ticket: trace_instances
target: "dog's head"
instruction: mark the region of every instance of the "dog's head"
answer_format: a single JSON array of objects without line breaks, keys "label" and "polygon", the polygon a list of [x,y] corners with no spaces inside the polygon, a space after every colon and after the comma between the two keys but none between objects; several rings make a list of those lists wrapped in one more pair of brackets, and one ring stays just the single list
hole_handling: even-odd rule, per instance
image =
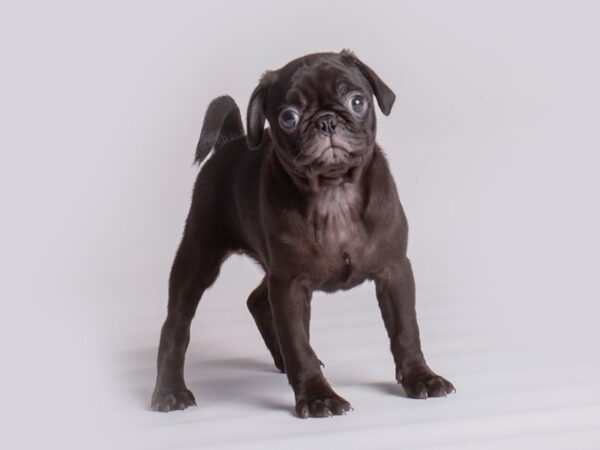
[{"label": "dog's head", "polygon": [[264,130],[265,120],[269,122],[271,135],[280,157],[296,171],[327,176],[336,176],[359,164],[373,149],[375,143],[376,119],[373,100],[374,95],[381,110],[385,115],[389,115],[396,96],[375,72],[348,51],[339,53],[323,53],[304,56],[289,63],[279,70],[266,72],[251,96],[247,117],[247,139],[250,149],[261,146]]}]

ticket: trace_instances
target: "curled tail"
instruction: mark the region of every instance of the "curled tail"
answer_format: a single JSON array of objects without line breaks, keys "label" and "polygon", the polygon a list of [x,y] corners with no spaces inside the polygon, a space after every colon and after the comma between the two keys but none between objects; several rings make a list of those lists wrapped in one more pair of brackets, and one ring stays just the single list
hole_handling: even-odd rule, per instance
[{"label": "curled tail", "polygon": [[207,156],[213,147],[217,149],[222,146],[227,142],[244,135],[244,130],[239,109],[232,97],[226,95],[217,98],[212,101],[208,107],[205,115],[201,132],[195,155],[195,163],[200,165]]}]

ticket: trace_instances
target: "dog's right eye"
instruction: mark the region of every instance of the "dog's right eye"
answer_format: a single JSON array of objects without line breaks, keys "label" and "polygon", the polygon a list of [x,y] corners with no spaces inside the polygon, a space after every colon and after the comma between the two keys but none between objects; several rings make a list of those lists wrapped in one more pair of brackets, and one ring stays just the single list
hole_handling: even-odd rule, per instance
[{"label": "dog's right eye", "polygon": [[296,127],[299,121],[299,114],[293,109],[289,108],[282,111],[279,117],[279,122],[282,128],[287,130],[291,130]]}]

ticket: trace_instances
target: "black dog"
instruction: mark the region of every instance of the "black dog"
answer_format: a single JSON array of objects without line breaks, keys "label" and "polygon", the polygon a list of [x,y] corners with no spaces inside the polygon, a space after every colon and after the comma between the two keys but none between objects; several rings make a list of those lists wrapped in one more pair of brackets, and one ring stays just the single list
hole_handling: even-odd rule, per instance
[{"label": "black dog", "polygon": [[[377,298],[391,343],[397,379],[410,397],[444,396],[454,390],[451,383],[434,373],[427,365],[422,354],[415,310],[415,289],[411,265],[407,257],[407,224],[385,156],[375,142],[376,121],[373,94],[383,114],[389,115],[396,96],[378,75],[350,52],[312,54],[291,62],[279,70],[265,73],[251,97],[247,117],[247,134],[245,138],[239,109],[230,97],[216,98],[208,108],[195,157],[200,164],[213,147],[215,152],[200,171],[194,190],[191,208],[170,276],[168,314],[162,330],[158,356],[158,375],[151,408],[161,411],[183,409],[196,403],[192,393],[187,389],[183,375],[185,354],[190,338],[190,324],[203,293],[216,279],[223,261],[234,252],[244,253],[258,261],[265,271],[264,279],[248,298],[248,306],[278,369],[286,373],[295,393],[296,411],[299,417],[321,417],[346,413],[352,406],[335,392],[322,374],[320,361],[309,343],[310,300],[313,291],[347,290],[368,279],[375,280]],[[271,128],[264,129],[267,120]]]}]

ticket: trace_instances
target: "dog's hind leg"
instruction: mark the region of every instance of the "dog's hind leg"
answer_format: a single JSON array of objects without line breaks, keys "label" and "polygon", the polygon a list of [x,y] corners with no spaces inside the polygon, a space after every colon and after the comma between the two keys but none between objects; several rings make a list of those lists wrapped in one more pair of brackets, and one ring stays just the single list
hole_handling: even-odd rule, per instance
[{"label": "dog's hind leg", "polygon": [[151,406],[153,410],[165,412],[186,408],[195,404],[194,395],[187,389],[184,379],[184,365],[185,355],[190,339],[190,325],[203,292],[214,282],[219,273],[221,264],[230,252],[225,246],[219,245],[212,239],[193,237],[185,235],[178,250],[173,265],[169,282],[169,298],[167,318],[162,328],[158,354],[158,369],[156,386],[152,396]]},{"label": "dog's hind leg", "polygon": [[[255,321],[259,331],[265,343],[273,358],[275,366],[284,374],[285,370],[283,359],[273,320],[272,310],[268,298],[268,278],[265,276],[260,284],[250,295],[247,301],[247,305]],[[310,335],[310,317],[308,312],[303,318],[306,334]],[[319,365],[324,366],[320,359]]]},{"label": "dog's hind leg", "polygon": [[281,372],[285,372],[282,356],[273,321],[271,309],[268,298],[268,281],[266,275],[260,284],[250,295],[247,301],[247,306],[253,317],[260,333],[265,343],[273,358],[275,365]]}]

